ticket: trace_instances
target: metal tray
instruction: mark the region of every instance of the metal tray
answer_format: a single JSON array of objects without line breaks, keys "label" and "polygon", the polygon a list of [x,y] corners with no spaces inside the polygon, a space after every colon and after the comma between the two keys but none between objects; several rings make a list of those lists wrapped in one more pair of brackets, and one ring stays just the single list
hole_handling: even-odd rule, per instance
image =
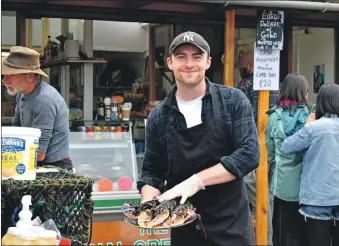
[{"label": "metal tray", "polygon": [[180,227],[187,225],[193,222],[199,217],[198,214],[194,213],[190,220],[186,221],[184,224],[172,226],[165,227],[163,226],[158,226],[160,225],[151,228],[147,227],[142,227],[137,224],[132,222],[129,218],[125,216],[124,220],[127,224],[137,228],[143,229],[156,230],[168,229]]}]

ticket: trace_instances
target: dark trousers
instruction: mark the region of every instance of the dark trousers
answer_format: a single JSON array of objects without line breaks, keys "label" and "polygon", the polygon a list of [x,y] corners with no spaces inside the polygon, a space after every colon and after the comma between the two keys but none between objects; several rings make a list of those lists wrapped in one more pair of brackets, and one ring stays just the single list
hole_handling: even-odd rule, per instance
[{"label": "dark trousers", "polygon": [[302,215],[298,211],[300,206],[298,202],[290,202],[282,200],[274,196],[273,224],[273,246],[303,246],[307,245],[305,231],[305,221]]},{"label": "dark trousers", "polygon": [[[339,221],[327,220],[320,220],[312,219],[307,217],[306,227],[308,242],[308,246],[331,246],[329,245],[335,246],[339,246]],[[331,243],[332,240],[332,245]]]}]

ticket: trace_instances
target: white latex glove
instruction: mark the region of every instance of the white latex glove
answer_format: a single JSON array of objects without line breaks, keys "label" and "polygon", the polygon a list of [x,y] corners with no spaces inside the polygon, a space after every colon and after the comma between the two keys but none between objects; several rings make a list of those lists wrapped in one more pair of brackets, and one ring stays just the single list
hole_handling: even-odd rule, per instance
[{"label": "white latex glove", "polygon": [[188,197],[190,197],[197,193],[198,191],[202,190],[206,189],[205,188],[202,182],[198,176],[194,174],[194,175],[177,185],[160,196],[158,198],[159,202],[161,202],[171,200],[178,197],[182,197],[180,203],[180,204],[184,204]]}]

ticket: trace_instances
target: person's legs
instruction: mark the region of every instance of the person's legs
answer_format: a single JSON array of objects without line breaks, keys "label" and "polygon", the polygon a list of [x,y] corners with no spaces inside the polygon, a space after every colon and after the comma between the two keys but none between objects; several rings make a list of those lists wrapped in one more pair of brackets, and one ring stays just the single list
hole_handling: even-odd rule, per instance
[{"label": "person's legs", "polygon": [[333,225],[333,221],[331,220],[319,220],[308,218],[306,218],[306,229],[308,242],[308,246],[320,246],[318,245],[326,246],[330,246],[331,244],[331,237]]},{"label": "person's legs", "polygon": [[339,246],[339,206],[336,206],[334,209],[334,218],[335,218],[333,226],[332,235],[332,246]]},{"label": "person's legs", "polygon": [[273,222],[273,246],[304,246],[303,235],[303,229],[305,225],[303,218],[298,211],[300,205],[296,202],[288,202],[275,197],[274,201]]},{"label": "person's legs", "polygon": [[304,217],[306,221],[306,233],[309,246],[323,245],[324,246],[330,246],[332,238],[334,227],[334,206],[314,206],[302,204],[299,211]]}]

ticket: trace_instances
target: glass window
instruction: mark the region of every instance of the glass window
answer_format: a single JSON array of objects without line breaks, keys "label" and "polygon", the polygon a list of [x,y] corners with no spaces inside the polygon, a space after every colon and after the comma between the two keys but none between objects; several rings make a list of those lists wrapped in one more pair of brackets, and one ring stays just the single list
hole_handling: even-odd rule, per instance
[{"label": "glass window", "polygon": [[70,75],[69,92],[69,102],[70,116],[72,119],[79,120],[83,118],[84,93],[84,87],[82,75],[83,71],[82,70],[83,66],[80,64],[74,64],[70,65],[70,72],[69,77]]},{"label": "glass window", "polygon": [[69,19],[69,32],[73,34],[73,40],[78,40],[79,42],[79,43],[83,44],[84,28],[84,20],[73,19]]},{"label": "glass window", "polygon": [[[33,19],[32,22],[32,46],[35,48],[41,48],[42,34],[42,26],[41,19]],[[46,38],[47,40],[47,37]]]},{"label": "glass window", "polygon": [[[60,35],[61,35],[61,19],[59,18],[50,18],[49,21],[49,35],[51,35],[51,39],[52,41],[56,41],[56,39],[54,39]],[[42,37],[47,40],[48,37]],[[59,43],[58,40],[57,42]]]},{"label": "glass window", "polygon": [[2,36],[1,40],[2,46],[11,46],[16,44],[16,12],[12,11],[1,11],[2,18],[1,25],[1,36]]}]

